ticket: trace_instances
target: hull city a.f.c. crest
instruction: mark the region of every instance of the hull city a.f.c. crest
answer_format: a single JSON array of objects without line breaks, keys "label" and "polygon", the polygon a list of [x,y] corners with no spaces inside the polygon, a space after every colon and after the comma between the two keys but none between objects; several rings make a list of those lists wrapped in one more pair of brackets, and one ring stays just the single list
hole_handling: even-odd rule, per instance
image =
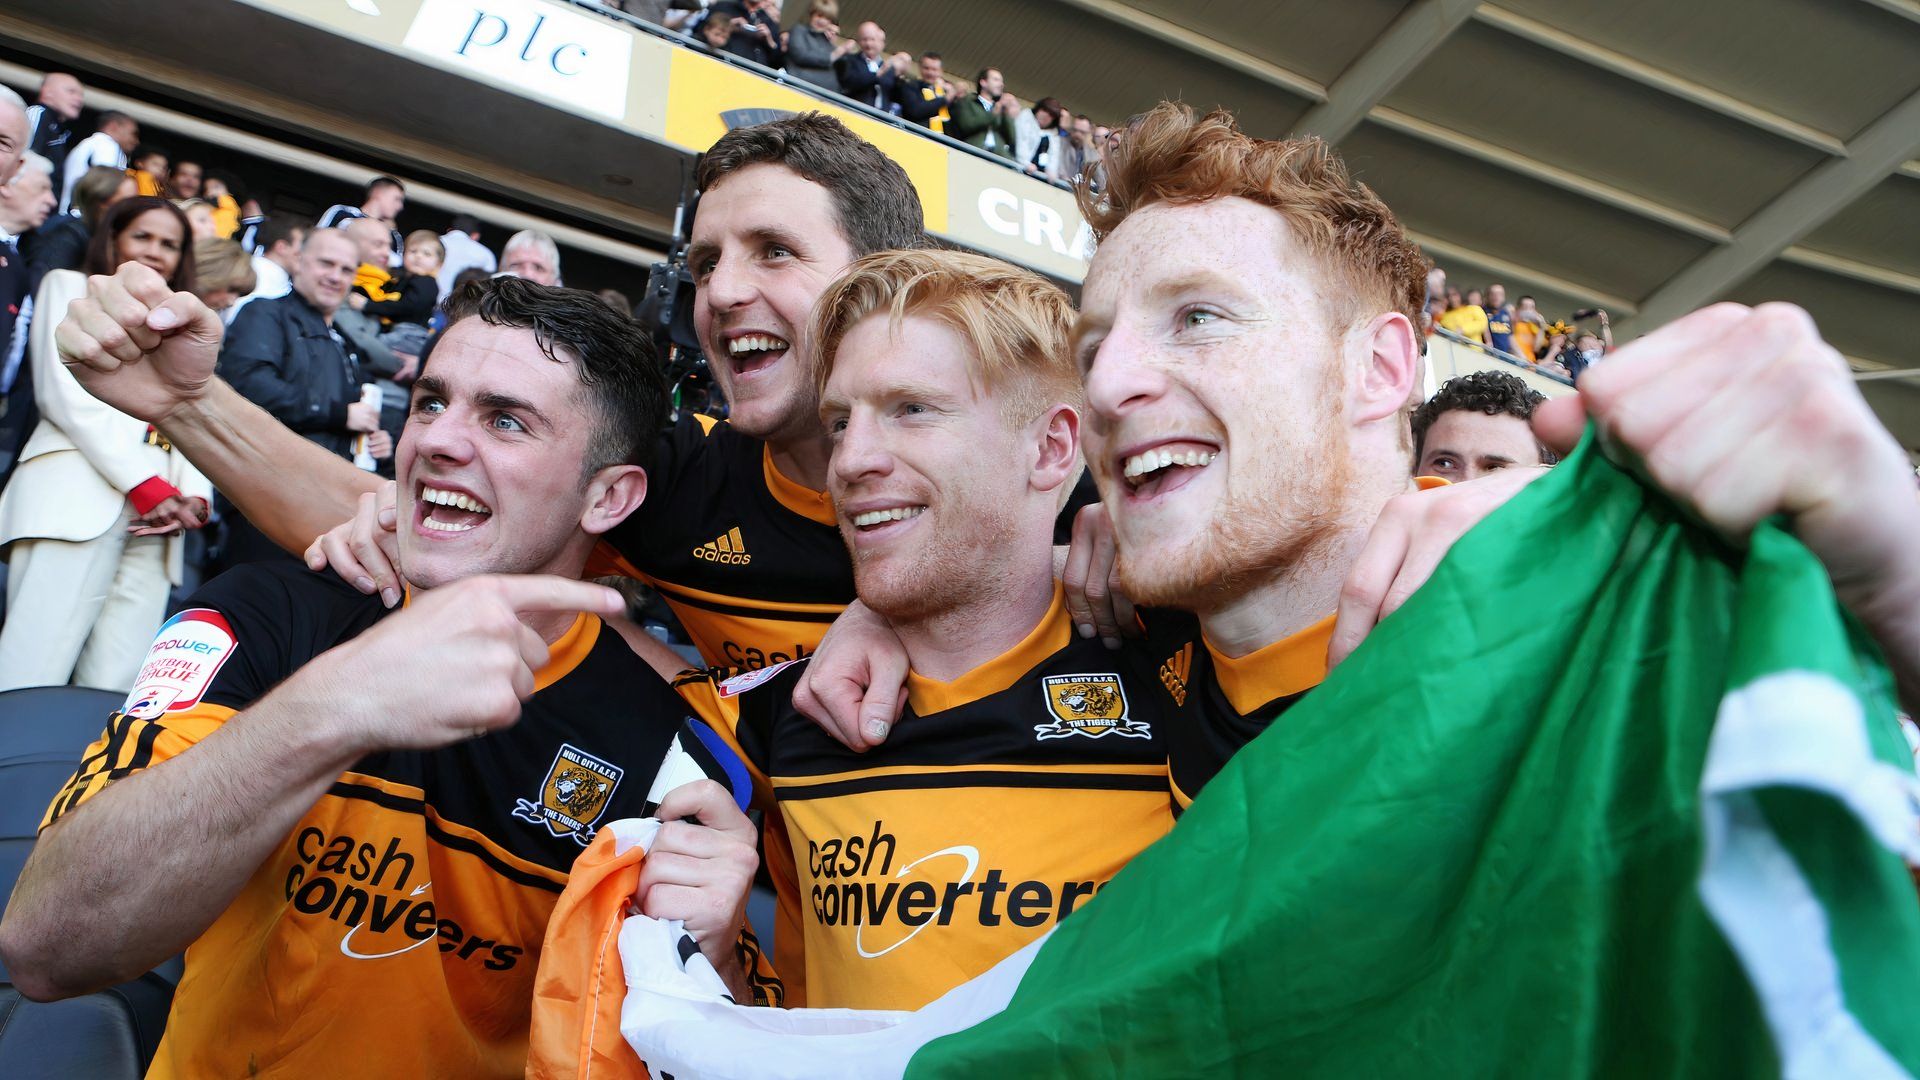
[{"label": "hull city a.f.c. crest", "polygon": [[1099,738],[1109,735],[1144,738],[1150,735],[1149,724],[1131,719],[1123,685],[1117,673],[1055,675],[1044,679],[1043,690],[1048,710],[1055,719],[1050,723],[1035,725],[1036,737],[1042,740],[1078,735],[1090,738]]},{"label": "hull city a.f.c. crest", "polygon": [[523,798],[517,800],[513,815],[521,820],[545,826],[554,837],[571,836],[582,848],[590,844],[597,822],[604,812],[623,775],[623,769],[569,744],[562,744],[547,774],[537,803]]}]

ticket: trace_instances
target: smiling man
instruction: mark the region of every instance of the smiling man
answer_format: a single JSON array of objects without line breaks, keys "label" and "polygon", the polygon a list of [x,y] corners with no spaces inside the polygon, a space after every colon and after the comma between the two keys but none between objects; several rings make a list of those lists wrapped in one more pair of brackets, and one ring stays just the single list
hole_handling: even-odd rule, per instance
[{"label": "smiling man", "polygon": [[1065,293],[1036,275],[981,256],[919,250],[864,258],[822,298],[815,321],[821,413],[833,441],[830,487],[862,602],[894,626],[908,656],[907,718],[884,745],[863,754],[846,748],[792,707],[791,693],[806,664],[798,662],[716,683],[706,674],[684,678],[679,686],[705,718],[732,737],[755,772],[758,803],[780,809],[793,864],[773,880],[802,909],[803,967],[782,966],[792,1002],[825,1007],[916,1008],[1037,938],[1093,895],[1121,866],[1170,828],[1162,723],[1171,712],[1151,695],[1153,664],[1137,650],[1119,654],[1076,634],[1053,573],[1053,518],[1078,473],[1079,383],[1065,346],[1071,307]]},{"label": "smiling man", "polygon": [[1483,371],[1455,377],[1413,412],[1411,420],[1417,475],[1434,476],[1453,482],[1475,479],[1506,468],[1555,464],[1559,458],[1539,441],[1530,424],[1535,409],[1547,399],[1516,376],[1499,371]]},{"label": "smiling man", "polygon": [[[590,294],[505,279],[470,286],[452,297],[445,341],[418,384],[400,452],[400,538],[410,591],[403,611],[291,563],[250,565],[210,581],[160,633],[131,694],[53,804],[0,927],[0,951],[17,986],[35,1000],[71,996],[123,981],[186,948],[186,972],[150,1076],[297,1075],[523,1076],[535,976],[548,914],[600,820],[653,813],[648,785],[682,727],[685,705],[598,617],[622,610],[618,593],[577,580],[595,543],[645,498],[647,466],[666,396],[646,335]],[[217,315],[133,264],[92,284],[59,331],[67,355],[208,350],[221,333]],[[735,808],[675,794],[660,812],[753,830]],[[648,906],[673,909],[671,889]]]}]

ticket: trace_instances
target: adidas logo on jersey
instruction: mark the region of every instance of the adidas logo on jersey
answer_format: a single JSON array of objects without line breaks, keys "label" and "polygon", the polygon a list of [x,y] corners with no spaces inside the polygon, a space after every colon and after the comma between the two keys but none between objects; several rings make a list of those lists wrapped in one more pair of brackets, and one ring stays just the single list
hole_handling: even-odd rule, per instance
[{"label": "adidas logo on jersey", "polygon": [[724,534],[693,549],[692,554],[697,558],[711,562],[740,565],[750,564],[750,557],[745,548],[740,528],[734,527]]},{"label": "adidas logo on jersey", "polygon": [[1159,669],[1160,678],[1177,705],[1183,706],[1187,695],[1187,682],[1190,676],[1193,645],[1189,642],[1177,653],[1162,664]]}]

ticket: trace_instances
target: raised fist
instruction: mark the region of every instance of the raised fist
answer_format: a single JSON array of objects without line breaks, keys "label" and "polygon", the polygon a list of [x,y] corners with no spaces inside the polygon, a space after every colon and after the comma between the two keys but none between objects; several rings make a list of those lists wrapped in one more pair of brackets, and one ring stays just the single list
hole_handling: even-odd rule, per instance
[{"label": "raised fist", "polygon": [[173,291],[155,269],[130,261],[111,276],[90,276],[87,295],[72,302],[54,337],[62,362],[89,393],[122,412],[161,426],[176,410],[202,396],[213,379],[224,329],[218,316],[191,293]]}]

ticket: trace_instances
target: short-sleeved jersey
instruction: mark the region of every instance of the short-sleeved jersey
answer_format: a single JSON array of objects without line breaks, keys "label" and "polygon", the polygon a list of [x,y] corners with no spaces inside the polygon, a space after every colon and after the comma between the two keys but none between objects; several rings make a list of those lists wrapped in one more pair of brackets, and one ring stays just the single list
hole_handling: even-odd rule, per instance
[{"label": "short-sleeved jersey", "polygon": [[[546,923],[576,858],[600,821],[645,814],[649,786],[688,714],[682,700],[597,619],[582,614],[555,644],[517,724],[486,736],[430,752],[384,752],[361,759],[303,816],[186,955],[185,973],[150,1077],[354,1075],[353,1061],[379,1062],[383,1074],[417,1076],[520,1076],[525,1068],[533,985]],[[130,697],[46,813],[49,826],[123,778],[187,751],[316,655],[364,631],[387,613],[377,600],[294,564],[262,563],[243,566],[210,582],[160,632]]]},{"label": "short-sleeved jersey", "polygon": [[1195,617],[1181,612],[1153,611],[1142,616],[1149,632],[1144,647],[1158,657],[1156,693],[1175,718],[1167,729],[1170,786],[1176,815],[1184,810],[1234,755],[1323,680],[1327,673],[1327,650],[1334,624],[1333,616],[1243,657],[1230,658],[1218,653],[1199,631]]},{"label": "short-sleeved jersey", "polygon": [[782,900],[797,904],[804,937],[804,981],[787,964],[786,942],[776,942],[790,998],[814,1007],[916,1009],[1028,944],[1092,896],[1124,865],[1171,827],[1164,730],[1173,713],[1143,652],[1115,652],[1076,636],[1057,589],[1052,609],[1031,634],[1007,653],[947,684],[911,675],[906,712],[885,743],[863,754],[846,749],[791,708],[791,691],[804,664],[764,670],[720,683],[701,673],[682,677],[679,688],[716,729],[731,734],[756,777],[757,799],[778,804],[791,843],[794,867]]},{"label": "short-sleeved jersey", "polygon": [[607,537],[623,561],[610,568],[646,582],[669,604],[708,664],[749,671],[812,654],[831,622],[855,597],[851,564],[828,497],[780,474],[765,443],[738,433],[727,421],[687,414],[664,441],[644,504]]}]

